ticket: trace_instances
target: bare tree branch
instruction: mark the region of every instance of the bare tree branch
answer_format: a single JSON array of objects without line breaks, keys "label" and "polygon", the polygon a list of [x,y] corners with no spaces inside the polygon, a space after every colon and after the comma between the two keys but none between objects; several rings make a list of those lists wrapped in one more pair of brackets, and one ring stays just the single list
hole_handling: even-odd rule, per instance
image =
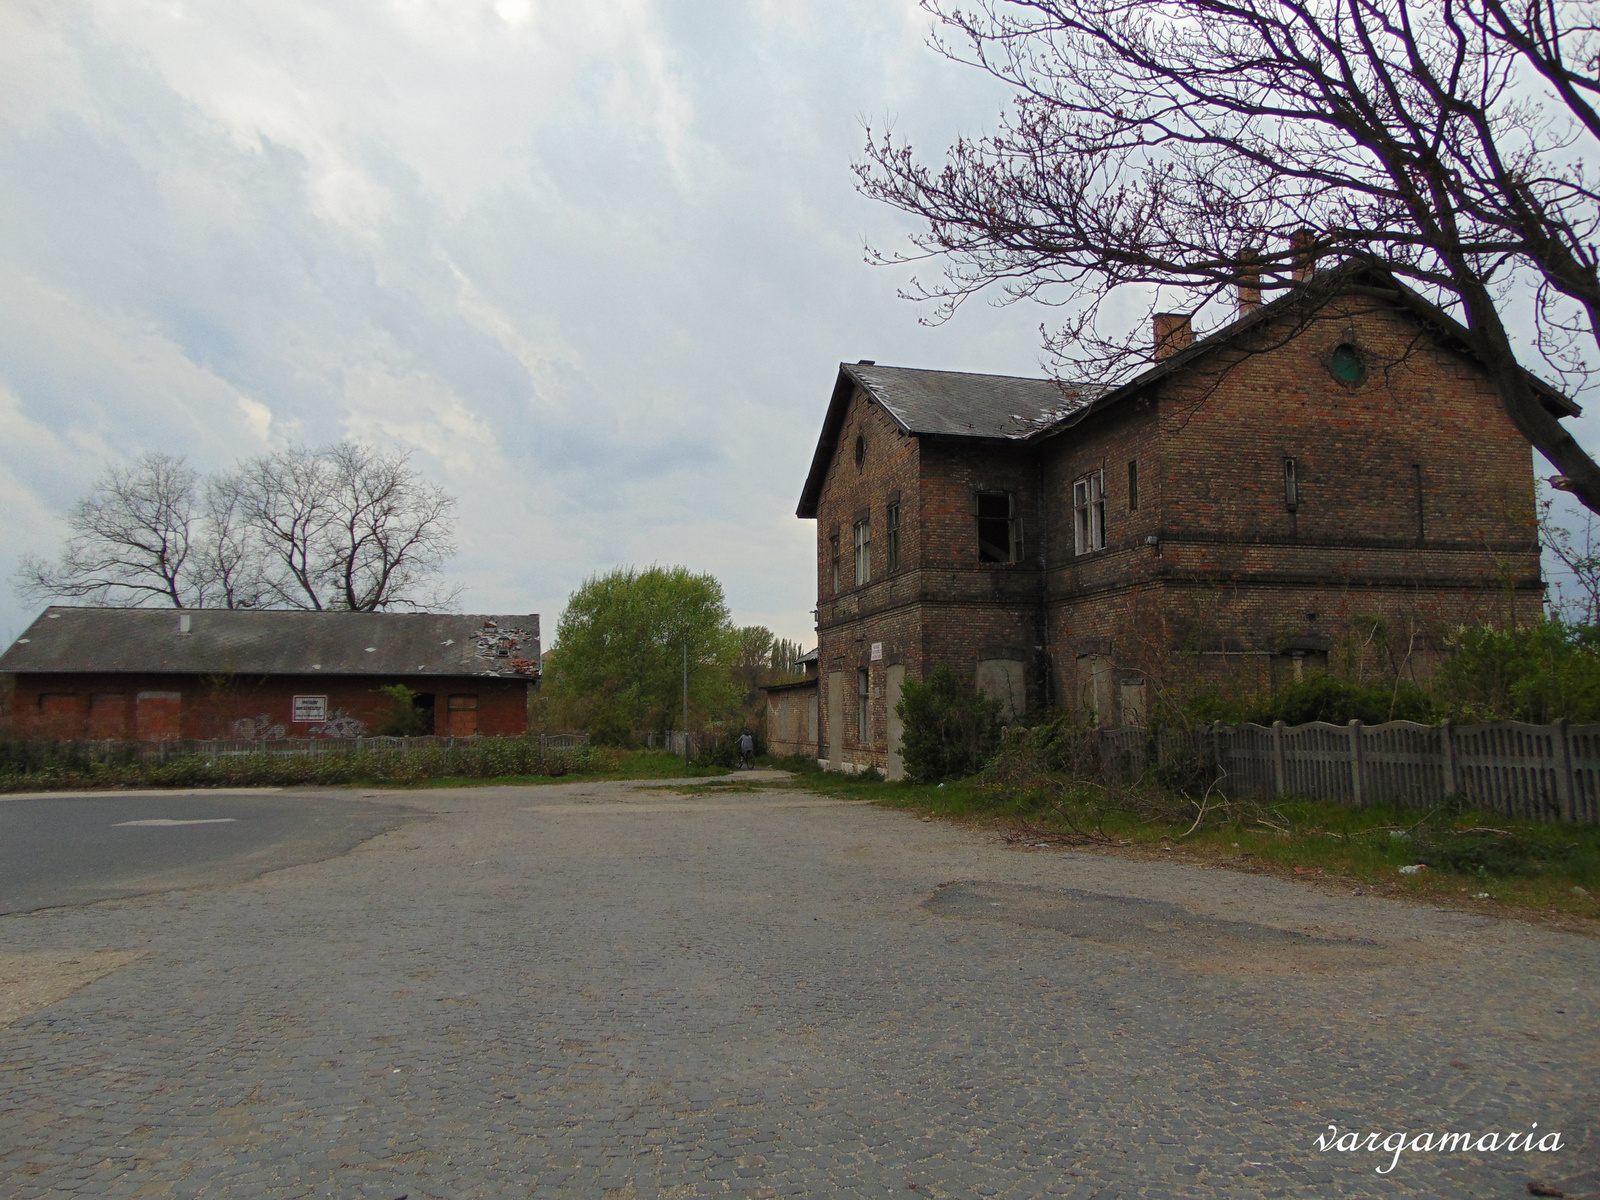
[{"label": "bare tree branch", "polygon": [[[1595,71],[1600,44],[1587,2],[1471,0],[980,0],[971,9],[922,0],[940,24],[935,48],[1014,87],[1014,105],[993,135],[956,141],[935,170],[892,134],[869,133],[865,159],[857,168],[860,190],[924,221],[908,255],[872,255],[883,263],[937,259],[943,278],[912,283],[911,297],[933,303],[932,320],[946,319],[971,295],[996,287],[1005,302],[1031,298],[1060,306],[1060,326],[1046,337],[1061,374],[1073,383],[1115,383],[1148,364],[1149,343],[1119,320],[1131,292],[1150,308],[1199,312],[1241,283],[1245,264],[1267,289],[1295,286],[1308,258],[1374,261],[1464,321],[1470,342],[1515,426],[1559,468],[1584,504],[1600,512],[1600,469],[1565,431],[1518,362],[1506,324],[1508,297],[1519,279],[1534,278],[1536,348],[1564,382],[1582,379],[1583,354],[1600,344],[1600,192],[1587,164],[1600,138]],[[1315,229],[1308,246],[1293,235]]]}]

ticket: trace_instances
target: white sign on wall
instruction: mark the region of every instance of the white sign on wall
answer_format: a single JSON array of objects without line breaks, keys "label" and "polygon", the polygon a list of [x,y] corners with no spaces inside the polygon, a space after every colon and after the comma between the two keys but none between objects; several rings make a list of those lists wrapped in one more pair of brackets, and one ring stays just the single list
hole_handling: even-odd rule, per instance
[{"label": "white sign on wall", "polygon": [[871,661],[877,662],[882,660],[883,656],[883,643],[879,642],[873,642],[870,648],[870,655]]},{"label": "white sign on wall", "polygon": [[327,720],[327,698],[324,694],[317,696],[293,696],[291,722],[300,723],[321,722]]}]

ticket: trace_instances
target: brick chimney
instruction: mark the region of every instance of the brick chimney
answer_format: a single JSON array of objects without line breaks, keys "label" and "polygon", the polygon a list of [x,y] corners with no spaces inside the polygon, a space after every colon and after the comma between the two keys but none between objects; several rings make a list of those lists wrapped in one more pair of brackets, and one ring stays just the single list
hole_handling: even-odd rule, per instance
[{"label": "brick chimney", "polygon": [[1237,289],[1238,313],[1243,316],[1261,307],[1260,273],[1258,256],[1254,250],[1246,250],[1240,255],[1239,274]]},{"label": "brick chimney", "polygon": [[1156,361],[1161,361],[1193,344],[1193,332],[1188,314],[1158,313],[1153,316],[1153,338]]},{"label": "brick chimney", "polygon": [[1316,260],[1312,247],[1315,237],[1313,230],[1303,228],[1294,232],[1291,238],[1291,245],[1293,256],[1293,275],[1295,283],[1303,283],[1309,280],[1315,268]]}]

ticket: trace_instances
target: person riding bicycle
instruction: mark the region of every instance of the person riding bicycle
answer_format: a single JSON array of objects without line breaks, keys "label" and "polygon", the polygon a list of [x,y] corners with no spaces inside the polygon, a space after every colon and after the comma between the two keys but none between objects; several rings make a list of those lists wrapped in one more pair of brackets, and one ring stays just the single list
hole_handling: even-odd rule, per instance
[{"label": "person riding bicycle", "polygon": [[754,769],[754,740],[748,730],[741,734],[739,739],[740,767]]}]

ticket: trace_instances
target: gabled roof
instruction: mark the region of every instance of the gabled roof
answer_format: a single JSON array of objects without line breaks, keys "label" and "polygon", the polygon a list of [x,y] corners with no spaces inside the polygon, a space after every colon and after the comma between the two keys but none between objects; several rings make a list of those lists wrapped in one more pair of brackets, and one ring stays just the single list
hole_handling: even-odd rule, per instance
[{"label": "gabled roof", "polygon": [[[1121,385],[1106,390],[1040,433],[1040,437],[1055,435],[1079,423],[1089,415],[1133,397],[1253,329],[1285,316],[1308,302],[1315,307],[1340,294],[1358,293],[1390,303],[1409,313],[1455,349],[1472,357],[1469,329],[1380,266],[1359,260],[1350,260],[1316,274],[1305,286],[1286,291],[1275,299],[1196,340],[1192,345],[1157,362],[1154,366]],[[1524,377],[1550,413],[1557,418],[1581,415],[1582,407],[1538,376],[1524,369]]]},{"label": "gabled roof", "polygon": [[150,673],[238,675],[484,676],[533,678],[539,674],[539,615],[483,615],[249,610],[50,607],[0,658],[0,673]]},{"label": "gabled roof", "polygon": [[1100,393],[1076,390],[1055,380],[885,366],[864,362],[841,365],[797,514],[803,518],[814,517],[823,479],[835,453],[849,403],[859,388],[908,434],[1014,441],[1024,440],[1085,406]]},{"label": "gabled roof", "polygon": [[[908,434],[1020,442],[1052,436],[1080,423],[1087,417],[1137,395],[1249,331],[1294,311],[1296,305],[1357,291],[1393,303],[1433,329],[1442,340],[1471,355],[1468,329],[1378,265],[1352,260],[1316,274],[1312,280],[1199,339],[1120,386],[1076,387],[1055,380],[879,366],[874,363],[841,364],[797,512],[800,518],[815,518],[822,485],[835,454],[847,407],[858,387]],[[1575,402],[1530,372],[1524,374],[1552,416],[1577,416],[1583,411]]]}]

